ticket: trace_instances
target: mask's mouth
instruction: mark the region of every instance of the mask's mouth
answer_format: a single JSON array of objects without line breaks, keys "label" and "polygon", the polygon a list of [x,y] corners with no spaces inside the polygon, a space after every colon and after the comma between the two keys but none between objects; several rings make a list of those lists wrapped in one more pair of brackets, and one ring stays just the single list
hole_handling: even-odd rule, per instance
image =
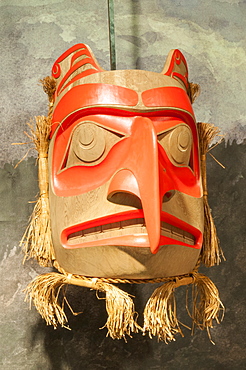
[{"label": "mask's mouth", "polygon": [[[64,247],[69,249],[103,245],[118,245],[142,247],[149,247],[148,234],[144,217],[130,218],[128,213],[129,218],[125,219],[126,215],[125,213],[121,218],[115,222],[108,222],[112,220],[107,218],[101,221],[101,224],[94,225],[91,223],[82,224],[63,230],[62,235],[62,244]],[[163,221],[161,221],[160,238],[160,244],[162,246],[165,238],[165,244],[175,244],[186,245],[192,247],[196,247],[196,239],[194,235],[187,231]]]},{"label": "mask's mouth", "polygon": [[137,234],[143,234],[147,235],[147,231],[144,218],[134,218],[136,219],[131,219],[117,222],[109,223],[102,225],[85,229],[80,230],[76,232],[69,234],[67,238],[69,245],[74,245],[92,241],[95,240],[104,240],[109,238],[113,238],[121,236]]}]

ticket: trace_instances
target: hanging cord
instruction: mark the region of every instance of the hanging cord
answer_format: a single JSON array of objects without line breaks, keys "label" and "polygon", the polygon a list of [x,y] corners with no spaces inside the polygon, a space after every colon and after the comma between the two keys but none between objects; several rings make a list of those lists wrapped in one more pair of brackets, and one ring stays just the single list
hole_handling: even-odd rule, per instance
[{"label": "hanging cord", "polygon": [[109,35],[110,53],[110,64],[111,70],[116,70],[116,55],[115,40],[115,36],[114,17],[114,4],[113,0],[108,0],[108,17],[109,31]]}]

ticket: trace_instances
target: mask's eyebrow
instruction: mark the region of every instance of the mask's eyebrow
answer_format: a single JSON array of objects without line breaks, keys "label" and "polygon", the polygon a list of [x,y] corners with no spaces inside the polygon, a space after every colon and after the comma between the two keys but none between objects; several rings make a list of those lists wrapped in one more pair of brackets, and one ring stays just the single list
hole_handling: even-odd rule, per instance
[{"label": "mask's eyebrow", "polygon": [[148,90],[143,91],[141,95],[143,103],[146,107],[165,107],[170,109],[174,109],[178,110],[185,111],[194,117],[194,113],[191,104],[190,100],[186,92],[182,89],[177,87],[171,86],[161,87],[155,88]]},{"label": "mask's eyebrow", "polygon": [[78,112],[87,108],[91,108],[99,106],[107,107],[108,106],[113,107],[124,106],[132,107],[136,106],[138,102],[138,95],[136,91],[124,87],[99,83],[97,84],[89,84],[79,85],[70,90],[55,103],[55,104],[52,122],[52,130],[51,137],[60,122],[63,126],[63,122],[73,115],[77,115]]}]

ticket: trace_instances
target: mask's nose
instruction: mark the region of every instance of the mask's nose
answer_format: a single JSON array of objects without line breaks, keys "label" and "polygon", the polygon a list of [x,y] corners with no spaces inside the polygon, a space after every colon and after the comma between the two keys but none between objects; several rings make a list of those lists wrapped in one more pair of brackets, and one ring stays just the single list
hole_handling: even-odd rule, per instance
[{"label": "mask's nose", "polygon": [[130,205],[134,207],[143,209],[144,216],[149,239],[150,247],[152,254],[158,251],[160,236],[160,214],[161,210],[160,197],[159,174],[158,149],[157,137],[151,120],[144,117],[136,117],[133,122],[131,136],[127,139],[129,144],[127,157],[123,160],[121,168],[113,177],[109,186],[108,193],[108,200],[117,203]]}]

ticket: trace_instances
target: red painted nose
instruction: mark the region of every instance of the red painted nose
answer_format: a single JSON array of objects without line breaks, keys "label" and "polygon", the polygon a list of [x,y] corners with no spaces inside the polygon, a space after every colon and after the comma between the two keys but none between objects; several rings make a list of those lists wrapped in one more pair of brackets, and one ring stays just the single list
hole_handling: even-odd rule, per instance
[{"label": "red painted nose", "polygon": [[136,117],[133,122],[131,135],[129,138],[129,145],[128,156],[123,162],[123,168],[116,173],[112,179],[108,191],[108,199],[118,192],[123,192],[134,195],[136,198],[141,200],[145,221],[149,239],[150,248],[152,253],[156,253],[159,247],[160,233],[160,213],[161,209],[160,198],[159,173],[158,154],[158,147],[156,134],[151,120],[144,117]]}]

